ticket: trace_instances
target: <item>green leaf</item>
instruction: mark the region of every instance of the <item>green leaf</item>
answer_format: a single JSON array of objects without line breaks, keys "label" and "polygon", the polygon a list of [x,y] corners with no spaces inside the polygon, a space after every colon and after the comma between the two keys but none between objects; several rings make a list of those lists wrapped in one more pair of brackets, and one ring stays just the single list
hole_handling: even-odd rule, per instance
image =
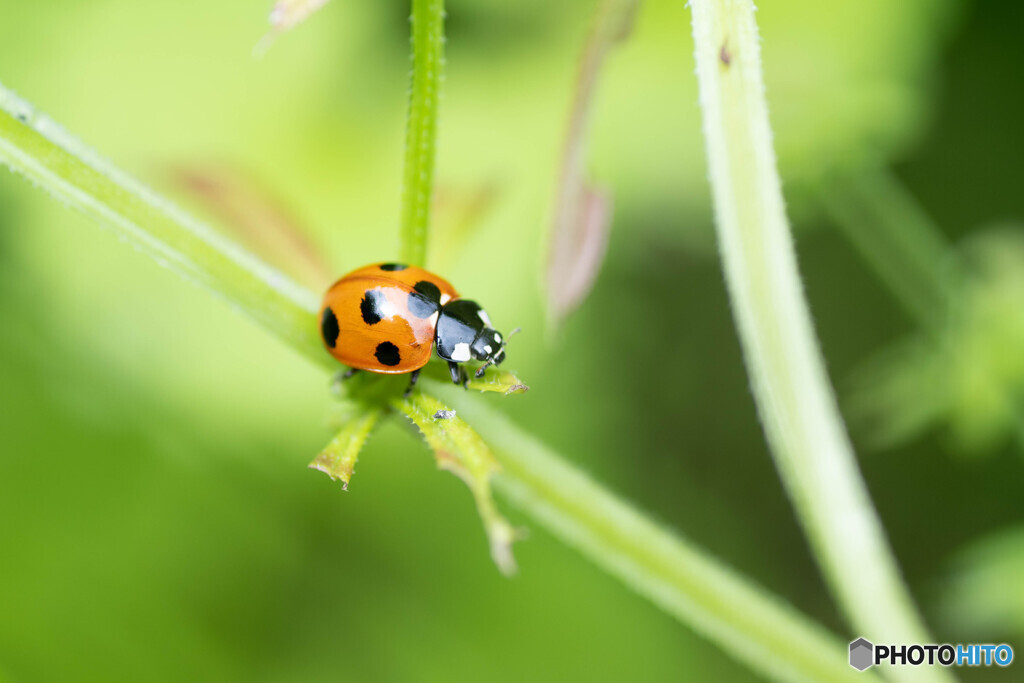
[{"label": "green leaf", "polygon": [[953,632],[967,636],[979,633],[1024,635],[1024,530],[1024,526],[1017,525],[989,535],[972,543],[955,557],[945,585],[945,594],[941,602],[943,618]]},{"label": "green leaf", "polygon": [[420,430],[429,447],[434,451],[438,466],[460,477],[471,490],[490,542],[491,556],[498,568],[506,575],[514,573],[516,569],[511,547],[517,536],[515,529],[500,515],[495,504],[491,488],[491,479],[500,468],[487,445],[473,429],[438,399],[418,391],[407,397],[393,402],[394,407],[406,415]]},{"label": "green leaf", "polygon": [[483,378],[471,378],[467,385],[467,389],[482,392],[495,392],[507,395],[525,393],[530,388],[512,372],[489,369]]},{"label": "green leaf", "polygon": [[[1020,305],[1024,292],[1024,231],[1015,223],[984,227],[956,249],[943,241],[942,235],[895,180],[882,174],[872,183],[858,183],[875,191],[846,192],[850,200],[836,203],[837,191],[829,199],[838,223],[852,240],[854,231],[876,242],[876,235],[904,232],[902,248],[890,236],[886,248],[861,252],[894,291],[920,291],[920,300],[935,302],[919,309],[904,300],[906,311],[916,317],[922,328],[918,332],[885,348],[861,367],[853,379],[849,397],[850,415],[875,446],[891,447],[939,426],[947,428],[959,453],[990,454],[1011,437],[1024,438],[1021,397],[1024,393],[1024,320]],[[910,252],[930,253],[929,268],[914,265]],[[859,206],[870,218],[855,223],[853,209]]]},{"label": "green leaf", "polygon": [[308,466],[323,472],[335,480],[341,480],[343,489],[347,490],[359,454],[382,413],[381,409],[358,403],[352,414],[340,431]]},{"label": "green leaf", "polygon": [[[472,368],[466,368],[470,375],[470,379],[466,386],[468,390],[483,392],[501,393],[506,395],[524,393],[529,390],[528,386],[512,372],[499,370],[492,366],[487,369],[483,377],[475,378]],[[433,379],[440,382],[450,382],[449,370],[445,364],[440,362],[432,362],[421,370],[423,377]]]}]

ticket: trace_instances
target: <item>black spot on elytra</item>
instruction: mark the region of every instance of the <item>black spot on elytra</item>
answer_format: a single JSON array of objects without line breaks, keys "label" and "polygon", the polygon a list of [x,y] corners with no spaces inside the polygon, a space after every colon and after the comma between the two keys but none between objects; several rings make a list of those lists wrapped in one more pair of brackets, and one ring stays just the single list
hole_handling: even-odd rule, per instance
[{"label": "black spot on elytra", "polygon": [[409,266],[403,264],[395,263],[388,263],[380,265],[380,269],[386,271],[400,271],[405,269]]},{"label": "black spot on elytra", "polygon": [[377,345],[375,352],[375,356],[380,363],[387,366],[397,366],[401,361],[401,359],[398,347],[393,343],[385,341]]},{"label": "black spot on elytra", "polygon": [[422,294],[432,301],[440,305],[441,293],[438,287],[429,281],[424,280],[416,283],[413,288],[418,292]]},{"label": "black spot on elytra", "polygon": [[340,331],[337,319],[332,309],[328,305],[323,312],[321,322],[321,332],[324,340],[328,347],[333,348],[335,347]]},{"label": "black spot on elytra", "polygon": [[439,310],[441,294],[439,288],[434,284],[426,280],[417,282],[414,286],[415,291],[410,293],[407,305],[410,312],[418,318],[425,319],[429,317]]},{"label": "black spot on elytra", "polygon": [[410,292],[408,298],[407,305],[408,309],[412,315],[420,319],[427,319],[439,309],[439,304],[429,299],[423,294],[416,292]]},{"label": "black spot on elytra", "polygon": [[384,293],[378,289],[366,291],[364,296],[360,303],[360,308],[362,319],[369,325],[373,325],[381,321],[382,317],[381,312],[382,304],[385,298]]}]

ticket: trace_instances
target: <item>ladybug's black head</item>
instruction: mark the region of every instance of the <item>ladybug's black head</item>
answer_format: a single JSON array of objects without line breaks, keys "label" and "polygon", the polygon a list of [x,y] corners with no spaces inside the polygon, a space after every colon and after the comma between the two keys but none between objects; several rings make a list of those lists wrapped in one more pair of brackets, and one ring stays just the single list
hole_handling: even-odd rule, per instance
[{"label": "ladybug's black head", "polygon": [[514,329],[505,339],[495,330],[489,327],[481,331],[471,348],[476,358],[484,361],[484,365],[477,369],[475,376],[478,378],[482,377],[487,367],[493,364],[497,365],[504,361],[506,356],[504,350],[508,338],[517,333],[519,328]]},{"label": "ladybug's black head", "polygon": [[473,358],[480,361],[484,361],[490,364],[500,364],[505,358],[504,346],[505,344],[502,335],[491,327],[484,327],[477,335],[472,343],[470,348]]}]

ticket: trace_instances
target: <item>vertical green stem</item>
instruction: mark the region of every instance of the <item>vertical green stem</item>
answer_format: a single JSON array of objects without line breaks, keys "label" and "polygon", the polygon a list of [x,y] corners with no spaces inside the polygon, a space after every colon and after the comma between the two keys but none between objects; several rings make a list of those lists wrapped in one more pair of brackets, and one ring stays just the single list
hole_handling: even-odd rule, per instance
[{"label": "vertical green stem", "polygon": [[418,265],[425,263],[433,188],[438,104],[443,68],[443,36],[444,0],[412,0],[412,81],[409,101],[401,218],[400,253],[402,261]]},{"label": "vertical green stem", "polygon": [[[700,97],[719,241],[727,282],[759,412],[776,465],[826,579],[856,633],[876,642],[910,643],[930,642],[903,581],[857,466],[825,369],[803,294],[777,172],[761,69],[760,44],[752,0],[692,0],[693,26]],[[893,677],[941,680],[947,676],[934,669],[893,667]]]}]

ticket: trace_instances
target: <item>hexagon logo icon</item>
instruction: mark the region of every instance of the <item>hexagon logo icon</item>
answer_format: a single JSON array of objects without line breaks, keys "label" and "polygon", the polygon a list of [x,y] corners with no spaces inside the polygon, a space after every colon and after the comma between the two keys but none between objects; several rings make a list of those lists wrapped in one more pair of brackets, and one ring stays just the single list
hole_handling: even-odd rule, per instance
[{"label": "hexagon logo icon", "polygon": [[862,672],[874,664],[873,657],[873,644],[862,637],[856,640],[851,642],[849,646],[849,665]]}]

